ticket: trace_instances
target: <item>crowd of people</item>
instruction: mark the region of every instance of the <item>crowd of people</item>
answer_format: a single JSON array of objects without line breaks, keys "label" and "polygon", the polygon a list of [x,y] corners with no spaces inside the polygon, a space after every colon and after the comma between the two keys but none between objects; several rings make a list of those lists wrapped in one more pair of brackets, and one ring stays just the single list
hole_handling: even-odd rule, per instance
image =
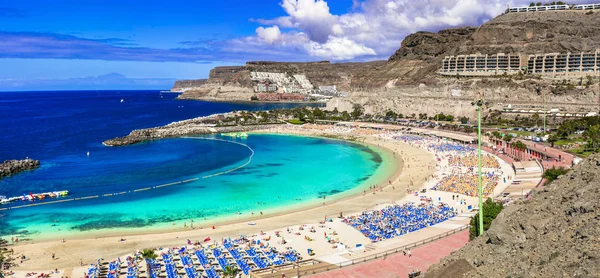
[{"label": "crowd of people", "polygon": [[[453,155],[449,157],[449,164],[453,166],[473,168],[478,167],[477,157],[477,153],[470,153],[465,155]],[[497,159],[493,156],[489,154],[482,154],[482,168],[492,168],[497,169],[501,167]]]},{"label": "crowd of people", "polygon": [[[449,141],[442,138],[434,137],[429,137],[411,134],[394,133],[385,135],[387,137],[402,141],[415,147],[427,150],[435,155],[437,161],[448,161],[439,165],[438,180],[430,189],[461,194],[468,196],[478,196],[478,177],[477,173],[478,161],[478,156],[476,150],[473,146]],[[495,188],[501,181],[503,173],[501,169],[500,163],[493,155],[487,154],[482,154],[482,167],[484,171],[482,178],[483,196],[488,197],[493,196]]]},{"label": "crowd of people", "polygon": [[[432,189],[434,190],[450,192],[461,194],[474,197],[478,196],[478,175],[471,172],[465,173],[452,173],[443,177]],[[485,197],[492,196],[495,188],[499,180],[499,174],[492,172],[483,175],[482,178],[483,196]]]}]

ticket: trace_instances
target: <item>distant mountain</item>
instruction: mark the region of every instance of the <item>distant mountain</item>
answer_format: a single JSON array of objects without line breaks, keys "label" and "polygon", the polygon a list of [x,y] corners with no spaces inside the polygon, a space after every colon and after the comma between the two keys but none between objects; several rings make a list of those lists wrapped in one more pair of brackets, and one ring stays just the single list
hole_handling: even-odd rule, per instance
[{"label": "distant mountain", "polygon": [[118,73],[108,73],[110,74],[88,77],[64,79],[43,79],[21,80],[0,80],[0,91],[21,91],[44,90],[114,90],[141,89],[169,89],[175,81],[175,79],[167,78],[130,78]]}]

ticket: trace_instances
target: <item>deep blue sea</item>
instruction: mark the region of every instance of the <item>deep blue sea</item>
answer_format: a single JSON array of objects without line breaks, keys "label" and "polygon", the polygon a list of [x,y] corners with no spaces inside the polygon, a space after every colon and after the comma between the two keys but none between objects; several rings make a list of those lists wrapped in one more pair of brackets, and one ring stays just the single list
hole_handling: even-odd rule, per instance
[{"label": "deep blue sea", "polygon": [[[40,160],[42,164],[39,169],[3,179],[0,183],[0,195],[10,196],[69,189],[69,198],[121,193],[125,194],[71,202],[0,211],[0,236],[18,235],[31,238],[56,237],[77,233],[144,229],[169,226],[176,221],[178,227],[184,221],[193,220],[198,223],[262,211],[275,211],[279,208],[315,201],[327,196],[342,195],[376,179],[377,173],[387,171],[380,151],[362,145],[331,139],[267,134],[250,134],[248,138],[233,138],[217,135],[200,137],[203,139],[167,139],[123,147],[106,147],[100,143],[107,139],[128,134],[131,130],[167,124],[175,121],[232,110],[256,110],[293,107],[298,104],[217,103],[175,99],[177,94],[155,91],[63,91],[59,92],[0,92],[0,160],[31,158]],[[133,192],[138,189],[187,180],[198,179],[192,182],[138,192]],[[222,175],[212,176],[238,167],[242,168]],[[25,204],[20,201],[9,206]]]}]

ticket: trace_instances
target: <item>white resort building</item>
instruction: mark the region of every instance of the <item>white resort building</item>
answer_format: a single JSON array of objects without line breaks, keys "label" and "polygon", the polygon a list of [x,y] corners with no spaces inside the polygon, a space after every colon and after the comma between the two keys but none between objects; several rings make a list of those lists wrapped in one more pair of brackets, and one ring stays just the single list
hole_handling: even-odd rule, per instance
[{"label": "white resort building", "polygon": [[442,60],[441,69],[437,72],[441,75],[450,76],[489,76],[518,74],[520,72],[552,77],[557,76],[577,76],[594,75],[600,72],[600,48],[594,52],[580,53],[555,53],[535,54],[526,56],[519,54],[508,54],[500,53],[492,55],[476,54],[451,56],[447,56]]},{"label": "white resort building", "polygon": [[531,6],[515,7],[507,9],[507,13],[530,12],[550,11],[571,10],[589,10],[600,9],[600,4],[584,4],[574,5],[570,6],[566,4],[562,4],[558,5],[547,5]]},{"label": "white resort building", "polygon": [[508,74],[517,74],[521,69],[521,55],[517,54],[508,54],[500,53],[491,55],[476,53],[478,54],[447,56],[443,59],[441,69],[438,74],[445,75],[449,75],[453,76],[457,75],[472,76],[484,76]]}]

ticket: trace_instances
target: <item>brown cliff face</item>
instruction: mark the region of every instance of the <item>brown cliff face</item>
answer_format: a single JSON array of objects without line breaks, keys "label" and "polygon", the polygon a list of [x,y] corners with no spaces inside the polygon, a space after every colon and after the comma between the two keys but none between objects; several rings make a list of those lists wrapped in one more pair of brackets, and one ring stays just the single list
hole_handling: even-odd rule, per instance
[{"label": "brown cliff face", "polygon": [[414,60],[431,61],[443,55],[448,55],[448,53],[456,52],[457,47],[462,43],[469,39],[472,34],[478,29],[474,27],[466,27],[462,28],[443,30],[437,33],[425,32],[419,32],[409,35],[402,41],[401,46],[388,60],[388,62],[395,62],[405,60]]},{"label": "brown cliff face", "polygon": [[461,45],[460,54],[467,54],[479,52],[486,54],[491,54],[500,52],[507,53],[520,53],[527,54],[561,52],[562,53],[591,52],[600,47],[600,12],[578,11],[555,11],[520,13],[510,13],[499,16],[484,24],[466,41]]}]

